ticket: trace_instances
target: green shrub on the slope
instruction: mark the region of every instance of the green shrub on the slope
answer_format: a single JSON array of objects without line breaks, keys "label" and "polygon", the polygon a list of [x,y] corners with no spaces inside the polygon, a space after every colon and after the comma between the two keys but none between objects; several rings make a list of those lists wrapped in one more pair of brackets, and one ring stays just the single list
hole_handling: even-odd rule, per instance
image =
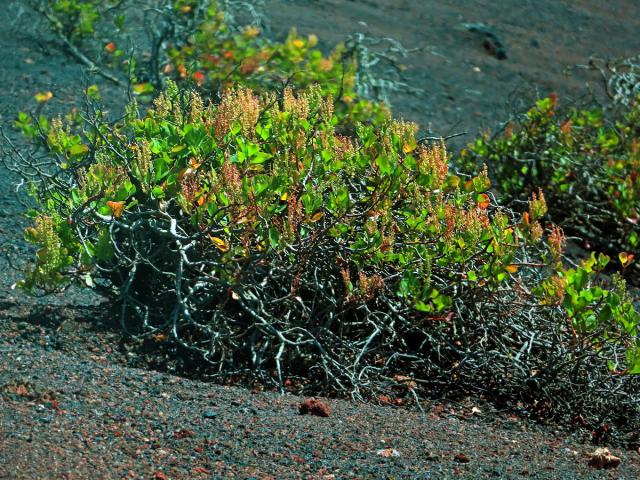
[{"label": "green shrub on the slope", "polygon": [[[325,95],[332,95],[341,120],[345,125],[356,121],[381,122],[388,114],[388,108],[382,103],[358,94],[365,89],[363,66],[358,63],[363,54],[363,46],[340,44],[326,57],[317,46],[318,40],[315,35],[299,36],[294,28],[283,42],[272,41],[262,35],[258,27],[251,25],[242,28],[228,25],[226,13],[216,0],[143,2],[121,1],[104,2],[93,0],[30,0],[50,26],[85,63],[89,58],[82,51],[101,50],[102,62],[88,60],[92,67],[112,78],[118,70],[132,77],[134,94],[148,95],[169,79],[198,88],[202,96],[216,98],[228,88],[241,85],[260,92],[281,90],[286,86],[303,88],[318,84]],[[144,22],[151,36],[148,40],[150,51],[145,53],[141,45],[127,52],[126,30],[139,29],[140,11],[145,11]],[[97,21],[109,11],[118,27],[115,31],[108,23]],[[367,86],[372,95],[378,83],[369,74],[365,77],[376,84]],[[369,56],[380,62],[375,53],[367,50]],[[394,82],[385,82],[386,87],[393,87]],[[136,43],[145,43],[141,38]]]},{"label": "green shrub on the slope", "polygon": [[[118,8],[122,2],[121,0],[27,0],[28,4],[39,10],[42,14],[47,14],[47,19],[51,24],[51,26],[71,40],[81,40],[96,33],[97,27],[104,16]],[[117,19],[112,16],[108,19],[121,24],[122,19]]]},{"label": "green shrub on the slope", "polygon": [[628,106],[619,106],[615,112],[607,117],[601,109],[573,109],[565,112],[557,108],[556,99],[552,97],[540,100],[522,117],[499,134],[479,138],[461,154],[461,163],[471,172],[479,165],[488,164],[501,195],[508,202],[523,200],[539,188],[543,189],[547,198],[552,219],[568,230],[585,238],[595,245],[614,251],[637,252],[640,244],[640,102],[636,101]]},{"label": "green shrub on the slope", "polygon": [[[26,237],[40,249],[22,284],[27,288],[61,289],[74,282],[101,289],[121,302],[125,326],[132,333],[170,339],[202,357],[219,376],[248,372],[305,389],[326,389],[360,396],[386,390],[394,384],[421,391],[421,385],[504,395],[538,406],[559,406],[578,390],[601,403],[592,415],[619,418],[630,388],[640,368],[637,327],[639,319],[620,281],[608,288],[597,279],[607,257],[602,256],[574,269],[562,268],[563,232],[557,228],[544,232],[539,220],[547,212],[543,195],[533,195],[526,215],[518,220],[491,199],[486,171],[466,181],[448,171],[444,145],[425,146],[416,141],[416,125],[389,119],[378,127],[359,125],[353,138],[337,134],[332,102],[318,87],[296,94],[286,89],[282,100],[245,89],[230,90],[217,105],[205,107],[196,92],[180,92],[173,84],[141,119],[132,105],[119,123],[109,124],[98,115],[74,131],[57,120],[40,125],[50,161],[20,163],[16,168],[41,180],[31,184],[38,205]],[[37,141],[37,128],[23,115],[20,126]],[[612,397],[604,400],[593,386],[596,381]]]}]

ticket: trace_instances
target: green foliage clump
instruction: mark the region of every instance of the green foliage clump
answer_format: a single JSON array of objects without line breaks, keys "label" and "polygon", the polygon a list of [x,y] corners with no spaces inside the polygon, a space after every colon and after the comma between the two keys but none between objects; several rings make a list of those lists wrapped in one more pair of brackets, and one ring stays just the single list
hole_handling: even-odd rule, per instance
[{"label": "green foliage clump", "polygon": [[[489,390],[533,402],[553,402],[559,391],[548,387],[590,380],[595,373],[610,382],[624,382],[625,375],[612,376],[610,372],[636,373],[639,368],[638,318],[621,282],[608,286],[598,280],[599,267],[589,264],[566,270],[561,261],[565,238],[558,227],[546,232],[540,222],[548,209],[542,193],[531,197],[528,211],[518,219],[492,201],[487,171],[466,180],[449,172],[445,145],[424,145],[416,140],[417,125],[389,119],[379,125],[355,125],[352,137],[340,132],[333,103],[318,86],[297,93],[287,88],[280,97],[243,88],[231,89],[218,104],[205,105],[199,95],[170,85],[142,118],[133,104],[119,123],[109,124],[99,114],[74,128],[52,120],[42,131],[42,143],[50,152],[49,173],[31,187],[39,205],[32,213],[36,222],[26,237],[41,249],[23,284],[27,288],[53,288],[79,282],[103,290],[120,301],[127,330],[169,339],[208,362],[221,377],[250,371],[283,385],[285,378],[302,378],[299,388],[324,389],[356,395],[374,394],[402,373],[432,386],[451,384],[471,390]],[[41,161],[18,168],[44,168]],[[30,133],[31,122],[23,117],[21,123]]]},{"label": "green foliage clump", "polygon": [[47,289],[55,289],[65,284],[65,277],[61,273],[73,267],[74,262],[72,257],[68,255],[68,249],[65,243],[73,243],[72,239],[73,235],[69,235],[69,228],[64,226],[59,218],[43,215],[39,215],[34,222],[34,226],[28,228],[25,232],[25,237],[28,242],[38,245],[39,249],[36,254],[36,262],[27,269],[24,287],[33,288],[37,286]]},{"label": "green foliage clump", "polygon": [[501,194],[507,202],[526,200],[531,193],[542,187],[549,203],[551,218],[573,233],[579,234],[595,245],[611,250],[637,251],[640,244],[639,228],[640,214],[640,102],[636,101],[627,106],[620,106],[610,115],[597,108],[563,111],[558,108],[556,99],[551,97],[540,100],[520,119],[508,125],[505,131],[492,137],[486,136],[479,138],[462,153],[461,162],[469,171],[477,170],[477,165],[488,164]]},{"label": "green foliage clump", "polygon": [[[628,293],[623,279],[616,274],[613,279],[613,288],[607,289],[592,280],[601,274],[611,259],[604,254],[593,254],[576,267],[564,270],[561,274],[548,278],[537,287],[535,292],[544,304],[557,304],[563,307],[572,332],[576,339],[595,333],[600,338],[609,340],[616,339],[615,343],[625,347],[625,366],[623,367],[613,361],[608,364],[612,372],[635,374],[640,373],[640,345],[638,341],[640,314],[634,310],[633,300]],[[593,347],[598,348],[600,340],[596,339]]]},{"label": "green foliage clump", "polygon": [[[125,32],[139,24],[140,2],[114,1],[107,4],[93,0],[31,0],[53,30],[61,36],[79,60],[113,80],[113,74],[100,70],[99,63],[105,68],[123,71],[133,83],[133,93],[147,98],[168,80],[191,87],[197,87],[203,96],[216,98],[228,88],[241,85],[258,92],[281,90],[288,86],[299,89],[318,84],[325,95],[332,95],[343,125],[357,121],[382,122],[389,114],[387,106],[373,98],[364,98],[357,93],[363,89],[356,83],[364,81],[358,60],[359,50],[340,44],[326,57],[317,46],[319,40],[315,35],[301,36],[293,29],[283,42],[273,41],[261,35],[260,28],[254,25],[243,26],[230,25],[228,12],[215,0],[178,1],[166,0],[142,6],[146,13],[144,19],[151,37],[140,43],[148,45],[149,52],[140,54],[141,47],[128,53],[124,46],[126,37],[104,21],[98,26],[95,21],[109,11],[118,31]],[[82,51],[101,50],[102,62],[92,62]],[[376,81],[371,72],[367,72],[367,82]],[[393,82],[383,82],[388,86],[393,86]]]},{"label": "green foliage clump", "polygon": [[209,14],[196,26],[195,30],[185,43],[179,46],[175,43],[167,49],[168,60],[162,72],[176,81],[190,79],[205,91],[220,91],[235,85],[243,85],[256,91],[270,91],[281,90],[284,85],[290,85],[299,89],[318,84],[326,95],[332,95],[338,108],[347,116],[353,116],[346,121],[381,121],[385,114],[385,108],[381,105],[359,97],[356,91],[356,78],[359,66],[354,55],[341,43],[326,57],[317,47],[318,39],[314,34],[302,38],[294,28],[283,42],[274,42],[262,37],[257,26],[247,26],[239,32],[230,31],[221,11],[210,9]]},{"label": "green foliage clump", "polygon": [[[118,0],[49,0],[47,5],[55,16],[51,16],[53,26],[62,33],[73,39],[80,39],[95,33],[96,23],[103,13],[118,4]],[[35,7],[42,8],[45,4],[40,0],[30,0]]]}]

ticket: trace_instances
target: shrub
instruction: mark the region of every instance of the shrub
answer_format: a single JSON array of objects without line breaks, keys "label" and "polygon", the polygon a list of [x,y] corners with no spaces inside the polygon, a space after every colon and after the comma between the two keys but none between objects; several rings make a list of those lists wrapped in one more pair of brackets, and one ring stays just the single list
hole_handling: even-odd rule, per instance
[{"label": "shrub", "polygon": [[572,233],[580,235],[592,244],[616,253],[637,251],[640,241],[638,225],[640,218],[640,104],[636,101],[627,106],[620,106],[608,115],[603,110],[595,108],[562,110],[558,108],[556,97],[550,97],[541,100],[521,118],[493,137],[486,135],[478,139],[461,153],[461,161],[468,171],[477,170],[479,165],[488,164],[501,194],[507,203],[517,204],[539,188],[544,190],[549,206],[551,218]]},{"label": "shrub", "polygon": [[598,277],[607,257],[595,257],[580,267],[565,270],[561,261],[565,238],[558,227],[545,232],[540,222],[547,209],[542,193],[531,197],[528,211],[519,219],[493,201],[486,171],[466,180],[450,173],[445,145],[422,145],[416,139],[416,125],[390,119],[379,125],[357,125],[351,138],[337,131],[333,102],[316,86],[298,94],[287,88],[281,98],[241,88],[228,91],[218,104],[206,106],[196,92],[180,91],[173,83],[141,118],[134,103],[115,125],[98,114],[74,128],[57,119],[35,127],[35,120],[22,116],[20,127],[49,150],[49,163],[18,156],[16,169],[29,176],[38,206],[29,213],[35,220],[26,237],[40,249],[21,286],[56,290],[77,282],[103,291],[122,305],[122,322],[129,333],[170,340],[206,363],[217,377],[251,374],[300,391],[322,390],[367,397],[385,392],[393,385],[410,394],[427,389],[490,393],[563,415],[569,400],[589,419],[621,419],[633,403],[634,374],[640,370],[637,324],[639,319],[620,279],[608,287]]},{"label": "shrub", "polygon": [[32,6],[48,16],[47,18],[53,28],[72,41],[80,40],[91,36],[95,33],[97,25],[102,17],[106,15],[122,2],[117,0],[28,0]]},{"label": "shrub", "polygon": [[[407,53],[398,42],[392,42],[387,50],[368,48],[366,36],[357,36],[338,46],[326,57],[317,46],[319,40],[315,35],[299,36],[293,28],[283,43],[264,38],[256,22],[241,28],[229,12],[238,3],[249,6],[246,2],[219,2],[212,0],[165,0],[149,4],[124,0],[107,2],[92,0],[30,0],[31,4],[43,17],[48,25],[79,60],[109,79],[124,84],[115,76],[123,72],[131,79],[134,94],[147,97],[169,79],[199,90],[203,96],[218,99],[220,94],[230,87],[241,85],[259,92],[281,90],[288,85],[299,89],[318,84],[326,95],[332,95],[342,124],[350,124],[356,121],[381,122],[388,114],[388,108],[378,100],[386,97],[386,91],[405,85],[396,80],[382,80],[372,73],[373,66],[383,63],[387,64]],[[150,38],[130,38],[134,26],[138,27],[143,21]],[[100,60],[92,61],[87,51],[100,56]],[[109,19],[117,25],[115,35]],[[137,47],[127,49],[124,45],[132,43]],[[97,22],[104,16],[108,19]]]}]

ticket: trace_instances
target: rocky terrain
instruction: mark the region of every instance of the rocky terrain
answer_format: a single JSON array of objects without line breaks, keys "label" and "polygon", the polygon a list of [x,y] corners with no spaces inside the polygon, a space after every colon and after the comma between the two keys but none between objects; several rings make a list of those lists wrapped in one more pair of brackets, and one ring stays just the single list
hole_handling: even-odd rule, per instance
[{"label": "rocky terrain", "polygon": [[[478,398],[455,404],[422,400],[421,411],[322,398],[324,416],[300,415],[301,398],[210,384],[150,368],[162,367],[123,340],[107,306],[89,292],[70,291],[60,296],[30,298],[11,288],[19,274],[13,270],[30,252],[22,240],[23,210],[15,195],[20,183],[3,170],[0,176],[0,247],[5,255],[0,258],[0,466],[0,479],[144,478],[149,479],[232,478],[336,478],[640,478],[640,452],[608,446],[616,458],[605,471],[589,465],[594,446],[588,430],[571,431],[552,425],[538,425],[511,412],[498,412]],[[396,112],[437,135],[468,134],[452,139],[451,149],[461,145],[480,130],[494,128],[537,95],[556,91],[562,99],[577,99],[587,95],[603,96],[598,74],[575,66],[587,64],[590,57],[630,56],[640,52],[640,5],[634,0],[502,0],[498,3],[484,0],[266,0],[269,34],[279,39],[294,25],[303,33],[316,33],[327,48],[354,31],[395,38],[408,48],[420,48],[406,59],[401,79],[419,92],[398,92],[390,98]],[[50,39],[20,1],[8,1],[0,13],[0,123],[6,135],[24,149],[11,124],[18,111],[37,107],[32,96],[39,91],[55,92],[47,113],[64,110],[81,102],[81,92],[89,80],[87,74]],[[109,84],[101,84],[104,98],[116,106],[122,99]]]}]

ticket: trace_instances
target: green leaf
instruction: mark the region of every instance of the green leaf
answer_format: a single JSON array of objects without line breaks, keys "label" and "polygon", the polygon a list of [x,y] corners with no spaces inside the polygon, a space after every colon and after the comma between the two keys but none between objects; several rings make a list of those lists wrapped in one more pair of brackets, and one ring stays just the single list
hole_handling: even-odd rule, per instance
[{"label": "green leaf", "polygon": [[258,196],[268,189],[271,183],[270,182],[268,177],[264,176],[257,176],[253,178],[254,186],[254,192],[256,196]]},{"label": "green leaf", "polygon": [[387,175],[391,174],[393,170],[393,166],[391,162],[387,156],[385,155],[381,155],[377,157],[375,161],[379,168],[381,173],[385,175]]},{"label": "green leaf", "polygon": [[154,165],[155,181],[157,182],[165,177],[169,170],[167,162],[164,157],[159,157],[154,161]]},{"label": "green leaf", "polygon": [[417,301],[414,306],[415,309],[421,312],[423,312],[428,313],[433,311],[433,307],[429,304],[425,303],[421,301]]},{"label": "green leaf", "polygon": [[270,244],[273,249],[276,249],[279,245],[280,239],[280,235],[279,231],[275,228],[271,227],[268,232],[269,240]]},{"label": "green leaf", "polygon": [[87,145],[83,144],[72,145],[68,150],[68,154],[73,157],[81,156],[85,154],[89,151],[89,147]]},{"label": "green leaf", "polygon": [[155,186],[152,190],[152,197],[156,199],[160,199],[164,198],[165,194],[164,190],[159,186]]},{"label": "green leaf", "polygon": [[453,301],[451,297],[445,295],[439,294],[433,301],[433,303],[436,308],[438,312],[440,312],[451,307],[453,305]]},{"label": "green leaf", "polygon": [[256,127],[256,132],[260,137],[263,141],[265,141],[269,138],[271,131],[269,126],[263,126],[263,125],[259,123]]},{"label": "green leaf", "polygon": [[77,189],[72,189],[70,193],[71,193],[71,197],[74,205],[79,205],[81,204],[81,200],[79,195]]},{"label": "green leaf", "polygon": [[640,373],[640,347],[636,346],[628,348],[626,352],[627,366],[627,373],[636,375]]},{"label": "green leaf", "polygon": [[272,158],[272,155],[264,152],[256,152],[258,153],[254,154],[250,161],[250,164],[261,164]]},{"label": "green leaf", "polygon": [[337,207],[345,211],[348,207],[350,202],[349,195],[349,191],[343,187],[335,193],[335,199]]},{"label": "green leaf", "polygon": [[95,101],[99,101],[101,98],[99,87],[94,84],[89,86],[86,90],[86,94],[88,98]]}]

